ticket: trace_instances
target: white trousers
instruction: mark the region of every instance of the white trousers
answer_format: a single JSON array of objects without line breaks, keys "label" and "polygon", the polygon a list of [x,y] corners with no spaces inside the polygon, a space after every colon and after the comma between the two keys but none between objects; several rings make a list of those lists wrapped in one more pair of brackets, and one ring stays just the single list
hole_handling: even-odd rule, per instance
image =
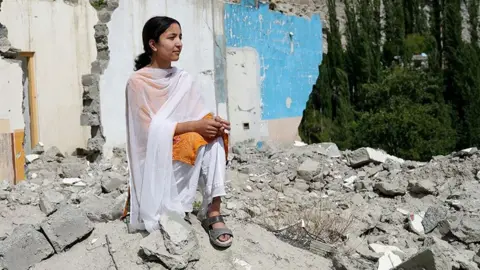
[{"label": "white trousers", "polygon": [[218,137],[215,141],[199,148],[194,166],[178,161],[173,161],[173,172],[177,184],[178,194],[180,198],[185,212],[192,212],[197,188],[199,186],[203,198],[199,216],[204,218],[211,203],[214,197],[225,196],[226,194],[225,184],[226,162],[223,140]]}]

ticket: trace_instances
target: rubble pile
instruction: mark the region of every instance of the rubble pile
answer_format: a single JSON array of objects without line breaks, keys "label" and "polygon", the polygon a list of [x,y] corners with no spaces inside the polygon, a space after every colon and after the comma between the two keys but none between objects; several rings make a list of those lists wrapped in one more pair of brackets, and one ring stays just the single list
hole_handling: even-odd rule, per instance
[{"label": "rubble pile", "polygon": [[480,175],[480,152],[475,147],[445,156],[438,156],[426,163],[402,160],[377,149],[365,148],[342,152],[332,143],[327,143],[279,149],[266,145],[245,144],[234,146],[231,161],[232,196],[226,204],[236,218],[249,220],[262,225],[296,246],[312,250],[312,244],[324,243],[330,245],[334,251],[330,253],[335,269],[383,269],[430,269],[479,269],[480,231]]},{"label": "rubble pile", "polygon": [[45,150],[38,145],[27,158],[27,180],[13,186],[0,181],[0,267],[8,269],[77,269],[203,269],[221,267],[232,269],[249,269],[261,266],[279,269],[472,269],[480,269],[480,193],[480,150],[471,148],[446,156],[433,157],[428,163],[403,160],[376,149],[362,148],[352,151],[340,151],[334,143],[308,145],[297,143],[290,147],[278,147],[268,144],[245,142],[234,146],[229,157],[227,176],[228,195],[224,199],[223,211],[235,235],[235,242],[229,251],[218,251],[209,245],[208,237],[197,219],[192,219],[192,226],[180,218],[164,216],[161,231],[147,235],[142,232],[129,231],[127,224],[120,220],[128,194],[128,166],[124,149],[115,149],[112,158],[89,163],[84,156],[66,155],[54,147]]},{"label": "rubble pile", "polygon": [[[46,150],[38,145],[26,159],[28,164],[26,171],[27,179],[14,186],[4,181],[0,183],[0,269],[16,270],[31,269],[39,270],[62,269],[78,270],[83,269],[101,270],[110,269],[120,270],[175,269],[250,269],[261,265],[267,268],[290,269],[330,269],[332,264],[330,260],[285,243],[260,226],[252,223],[227,217],[226,221],[235,234],[235,244],[226,251],[217,250],[210,245],[209,238],[197,219],[190,218],[192,224],[188,224],[183,218],[172,216],[162,216],[161,230],[148,235],[144,232],[131,230],[125,221],[118,219],[122,216],[128,193],[128,166],[124,149],[114,149],[113,157],[92,163],[88,162],[85,155],[72,155],[62,154],[55,146]],[[229,201],[230,206],[234,203]]]}]

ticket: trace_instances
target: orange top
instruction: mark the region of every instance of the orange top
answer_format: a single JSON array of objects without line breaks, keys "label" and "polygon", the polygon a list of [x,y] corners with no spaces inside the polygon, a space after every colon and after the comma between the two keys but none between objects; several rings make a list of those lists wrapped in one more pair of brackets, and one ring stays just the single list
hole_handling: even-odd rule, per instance
[{"label": "orange top", "polygon": [[[198,149],[202,146],[206,145],[214,140],[206,141],[200,134],[193,132],[189,132],[174,137],[173,142],[173,147],[172,152],[173,156],[173,160],[183,162],[187,164],[194,165],[196,160]],[[228,155],[228,136],[226,133],[223,137],[226,158]],[[213,114],[209,114],[204,117],[204,119],[213,119]]]}]

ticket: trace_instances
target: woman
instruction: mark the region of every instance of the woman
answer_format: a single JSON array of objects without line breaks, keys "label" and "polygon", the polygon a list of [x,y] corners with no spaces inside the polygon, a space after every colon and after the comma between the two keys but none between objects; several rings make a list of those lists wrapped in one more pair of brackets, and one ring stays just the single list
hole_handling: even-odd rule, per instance
[{"label": "woman", "polygon": [[208,231],[212,242],[221,247],[227,247],[231,245],[233,234],[226,226],[220,214],[221,197],[225,195],[225,169],[228,138],[227,134],[230,129],[230,122],[213,116],[212,110],[206,108],[199,89],[189,74],[181,69],[171,66],[172,61],[178,61],[182,48],[182,33],[180,23],[174,19],[167,17],[154,17],[146,22],[142,32],[144,52],[135,61],[135,72],[128,81],[126,92],[128,157],[130,166],[130,223],[132,227],[151,232],[160,228],[159,222],[160,216],[168,212],[183,215],[192,211],[197,186],[200,185],[203,195],[203,201],[199,216],[203,219],[202,224]]}]

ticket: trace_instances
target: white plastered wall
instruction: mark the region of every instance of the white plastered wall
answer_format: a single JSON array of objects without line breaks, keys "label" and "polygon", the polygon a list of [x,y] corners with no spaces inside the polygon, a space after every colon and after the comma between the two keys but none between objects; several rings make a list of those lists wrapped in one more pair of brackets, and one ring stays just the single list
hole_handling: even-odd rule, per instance
[{"label": "white plastered wall", "polygon": [[14,61],[7,59],[0,59],[0,119],[8,119],[10,122],[10,133],[17,129],[24,129],[24,122],[21,105],[23,101],[22,69],[20,61]]},{"label": "white plastered wall", "polygon": [[[0,16],[0,22],[6,26],[9,33],[8,37],[13,47],[25,51],[35,52],[35,79],[37,94],[39,133],[39,139],[47,147],[56,145],[61,151],[70,152],[79,147],[85,147],[89,135],[89,127],[81,127],[80,122],[80,116],[82,109],[82,90],[81,75],[90,73],[91,62],[96,59],[96,49],[93,26],[97,23],[96,11],[87,0],[72,4],[66,3],[62,0],[51,1],[39,0],[3,0]],[[21,76],[19,82],[8,88],[7,99],[11,101],[12,114],[11,127],[24,127],[23,115],[21,119],[16,115],[22,115],[22,101],[18,97],[22,95]],[[5,81],[6,75],[0,73],[1,81]],[[8,80],[16,79],[13,75],[9,75]],[[0,89],[3,98],[4,87]]]},{"label": "white plastered wall", "polygon": [[101,117],[103,130],[106,140],[104,147],[104,152],[107,156],[111,153],[111,149],[116,146],[124,147],[126,140],[125,107],[125,89],[126,83],[133,71],[135,57],[143,51],[142,38],[142,29],[145,22],[153,16],[160,16],[164,15],[172,17],[178,20],[182,27],[184,47],[179,61],[173,65],[183,68],[194,76],[197,76],[202,83],[209,106],[215,107],[214,74],[214,40],[213,27],[212,0],[145,0],[139,1],[121,0],[119,6],[113,13],[111,20],[108,24],[109,32],[109,38],[110,60],[108,66],[101,78],[100,85]]}]

